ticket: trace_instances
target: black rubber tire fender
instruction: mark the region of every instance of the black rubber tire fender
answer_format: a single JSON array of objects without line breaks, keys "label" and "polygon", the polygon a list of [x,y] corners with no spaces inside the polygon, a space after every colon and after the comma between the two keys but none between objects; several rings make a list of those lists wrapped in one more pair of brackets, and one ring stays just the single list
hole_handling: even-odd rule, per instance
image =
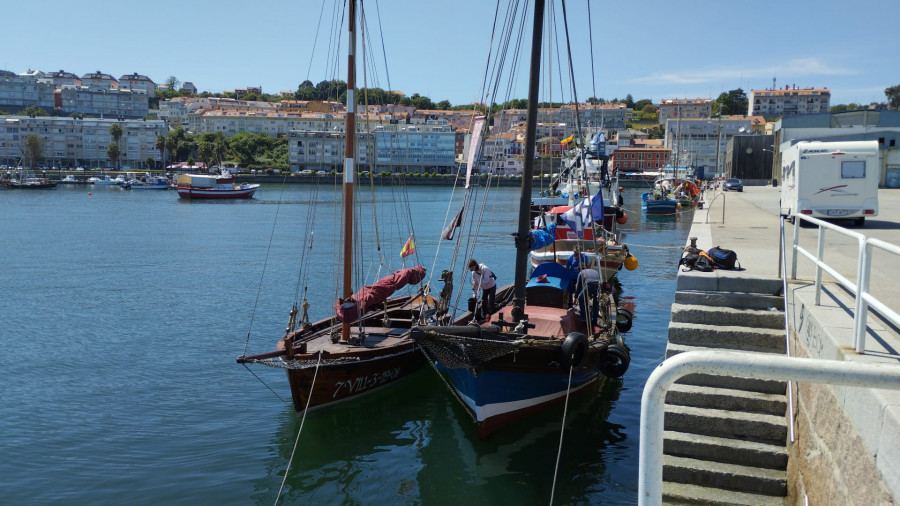
[{"label": "black rubber tire fender", "polygon": [[618,378],[624,375],[628,368],[630,363],[630,354],[626,348],[618,345],[610,345],[601,356],[599,368],[602,373],[609,378]]},{"label": "black rubber tire fender", "polygon": [[632,328],[633,322],[633,316],[631,312],[627,309],[623,307],[617,308],[616,317],[616,327],[618,331],[623,333],[628,331]]},{"label": "black rubber tire fender", "polygon": [[589,347],[588,339],[586,335],[578,332],[570,332],[562,343],[560,354],[560,364],[563,369],[567,371],[571,367],[579,367],[587,356]]}]

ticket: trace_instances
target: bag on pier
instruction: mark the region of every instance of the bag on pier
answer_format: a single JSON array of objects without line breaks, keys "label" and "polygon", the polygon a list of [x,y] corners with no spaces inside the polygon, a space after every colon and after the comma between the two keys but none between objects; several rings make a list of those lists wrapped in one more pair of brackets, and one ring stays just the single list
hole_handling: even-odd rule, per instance
[{"label": "bag on pier", "polygon": [[689,248],[680,260],[679,265],[685,267],[682,271],[684,272],[694,270],[702,272],[711,272],[713,269],[713,263],[709,255],[704,251],[694,248]]},{"label": "bag on pier", "polygon": [[721,248],[717,246],[710,249],[708,252],[716,268],[724,269],[728,270],[735,269],[736,265],[738,266],[736,253],[732,250]]}]

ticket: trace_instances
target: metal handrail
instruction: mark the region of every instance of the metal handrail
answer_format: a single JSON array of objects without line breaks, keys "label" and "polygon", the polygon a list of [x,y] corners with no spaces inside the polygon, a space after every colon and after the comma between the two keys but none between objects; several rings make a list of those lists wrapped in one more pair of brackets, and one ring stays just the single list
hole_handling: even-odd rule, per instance
[{"label": "metal handrail", "polygon": [[686,375],[695,373],[736,376],[753,379],[780,380],[790,379],[797,381],[836,385],[900,390],[900,368],[893,364],[879,364],[805,358],[786,357],[762,353],[723,351],[688,351],[667,359],[650,375],[643,391],[641,406],[638,499],[640,505],[661,504],[663,475],[664,413],[665,399],[669,389],[677,380]]},{"label": "metal handrail", "polygon": [[[870,306],[895,325],[900,325],[900,314],[888,307],[869,292],[869,284],[871,276],[871,260],[874,247],[900,257],[900,247],[875,238],[868,238],[864,235],[812,217],[796,213],[794,217],[818,226],[818,239],[816,256],[799,245],[799,223],[795,223],[792,248],[793,252],[791,279],[797,279],[797,265],[799,256],[803,256],[815,263],[815,304],[820,305],[822,271],[827,272],[855,296],[854,327],[853,341],[856,351],[861,354],[865,351],[867,317]],[[857,275],[855,284],[824,261],[825,230],[833,231],[858,241]]]},{"label": "metal handrail", "polygon": [[[783,313],[785,336],[785,353],[787,357],[791,357],[791,336],[789,323],[786,266],[785,215],[780,215],[779,257],[779,276],[782,282],[782,294],[784,298],[784,304]],[[794,416],[793,389],[792,381],[787,381],[787,400],[789,436],[790,443],[794,443],[795,439],[795,428],[796,420]]]}]

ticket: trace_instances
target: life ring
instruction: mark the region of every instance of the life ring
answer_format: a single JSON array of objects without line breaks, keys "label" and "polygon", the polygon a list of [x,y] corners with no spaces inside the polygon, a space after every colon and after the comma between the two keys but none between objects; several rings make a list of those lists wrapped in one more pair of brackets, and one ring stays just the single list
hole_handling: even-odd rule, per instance
[{"label": "life ring", "polygon": [[627,370],[630,363],[630,354],[627,349],[618,345],[609,345],[600,358],[599,370],[608,378],[618,378],[624,375]]},{"label": "life ring", "polygon": [[561,347],[560,356],[560,365],[565,370],[569,370],[570,367],[579,367],[587,355],[589,346],[588,339],[586,335],[576,332],[572,332],[567,335]]},{"label": "life ring", "polygon": [[633,316],[631,312],[627,309],[623,307],[617,308],[616,317],[616,326],[619,332],[628,332],[632,328],[633,320]]}]

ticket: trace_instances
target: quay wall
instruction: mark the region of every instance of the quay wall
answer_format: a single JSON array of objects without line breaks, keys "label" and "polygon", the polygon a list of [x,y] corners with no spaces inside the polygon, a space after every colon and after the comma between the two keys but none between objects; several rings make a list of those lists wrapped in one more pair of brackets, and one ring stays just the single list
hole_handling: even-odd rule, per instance
[{"label": "quay wall", "polygon": [[[794,413],[794,441],[787,440],[789,455],[787,504],[900,504],[900,391],[846,387],[795,382],[791,384]],[[789,278],[785,302],[791,356],[868,363],[900,364],[900,330],[869,312],[865,353],[856,352],[853,341],[855,297],[826,274],[823,278],[823,289],[818,305],[815,296],[815,265],[804,257],[798,258],[797,279],[789,279],[793,256],[789,242],[786,262]],[[689,237],[696,237],[700,249],[721,246],[735,250],[744,270],[736,275],[752,282],[753,277],[782,277],[780,262],[780,188],[763,187],[745,187],[744,193],[707,191],[704,208],[695,210]],[[879,216],[867,218],[865,228],[852,230],[893,244],[900,244],[900,190],[879,189]],[[895,257],[882,256],[873,268],[870,291],[895,312],[900,308],[900,266]],[[856,281],[858,247],[855,241],[833,233],[825,243],[824,257],[830,266],[852,281]],[[808,251],[816,252],[817,230],[800,228],[800,244]],[[678,289],[689,289],[690,276],[678,276]],[[787,223],[785,233],[788,241],[792,241],[793,227]],[[707,275],[728,277],[731,271],[717,271]]]}]

